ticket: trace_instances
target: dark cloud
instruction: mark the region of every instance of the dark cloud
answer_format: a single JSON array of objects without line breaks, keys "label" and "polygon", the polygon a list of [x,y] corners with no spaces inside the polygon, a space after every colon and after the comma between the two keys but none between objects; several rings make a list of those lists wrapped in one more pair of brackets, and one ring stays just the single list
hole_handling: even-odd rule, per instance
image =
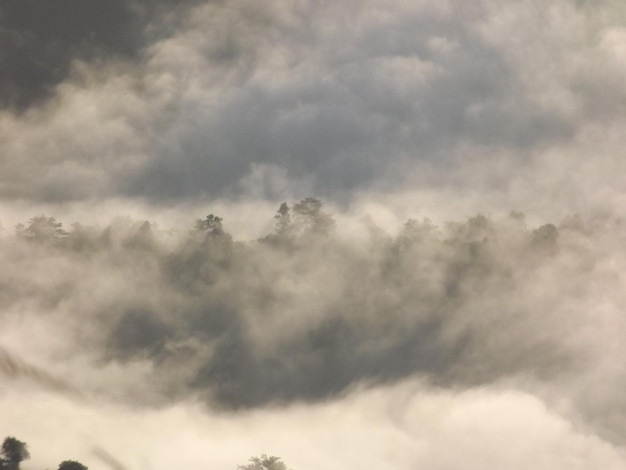
[{"label": "dark cloud", "polygon": [[[216,75],[212,69],[223,70],[229,79],[217,100],[211,88],[222,88],[209,78],[193,77],[201,84],[195,99],[182,104],[175,133],[169,134],[167,146],[155,148],[155,157],[125,191],[157,199],[182,198],[191,193],[214,196],[231,192],[255,163],[279,165],[295,180],[313,179],[314,191],[325,194],[348,192],[391,178],[397,182],[399,172],[419,161],[446,167],[452,164],[459,143],[530,150],[535,147],[571,137],[576,125],[550,109],[530,103],[506,50],[476,32],[476,25],[487,18],[467,18],[467,24],[446,10],[411,9],[387,22],[379,19],[365,6],[355,20],[355,26],[337,30],[340,19],[330,19],[331,12],[311,7],[303,14],[295,13],[288,21],[278,17],[269,22],[255,11],[211,11],[196,19],[205,28],[192,43],[183,35],[165,43],[180,44],[188,55],[199,55],[198,64],[210,77]],[[229,49],[227,56],[215,51]]]},{"label": "dark cloud", "polygon": [[0,66],[4,70],[0,86],[0,101],[5,106],[11,106],[21,109],[51,95],[55,86],[66,79],[72,60],[94,58],[103,59],[116,55],[133,55],[141,42],[141,33],[135,12],[128,0],[114,0],[105,2],[66,0],[51,2],[36,0],[7,0],[0,11],[0,39],[3,52]]},{"label": "dark cloud", "polygon": [[67,79],[73,60],[100,62],[116,59],[138,60],[141,49],[161,35],[154,30],[163,15],[168,15],[171,21],[174,12],[181,12],[198,2],[186,2],[184,6],[169,0],[146,1],[140,0],[114,0],[103,2],[88,0],[60,0],[53,2],[38,0],[8,0],[3,2],[0,11],[0,46],[3,52],[0,61],[3,72],[0,82],[0,105],[20,110],[39,103],[54,94],[55,87]]}]

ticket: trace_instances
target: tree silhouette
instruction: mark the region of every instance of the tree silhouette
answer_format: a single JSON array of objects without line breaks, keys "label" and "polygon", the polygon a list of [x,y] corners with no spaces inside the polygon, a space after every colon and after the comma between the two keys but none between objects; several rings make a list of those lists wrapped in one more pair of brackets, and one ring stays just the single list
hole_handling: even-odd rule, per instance
[{"label": "tree silhouette", "polygon": [[335,226],[332,216],[323,210],[324,203],[320,200],[312,197],[308,197],[290,207],[285,201],[281,204],[274,217],[276,220],[276,224],[274,233],[265,237],[265,241],[276,243],[286,243],[290,245],[297,241],[305,242],[309,241],[313,238],[321,236],[327,236],[331,234]]},{"label": "tree silhouette", "polygon": [[283,202],[280,206],[275,216],[276,221],[276,228],[275,230],[276,236],[284,238],[288,236],[288,232],[292,222],[291,217],[291,210],[287,203]]},{"label": "tree silhouette", "polygon": [[196,222],[196,229],[200,232],[204,232],[208,235],[219,235],[223,234],[223,219],[213,214],[209,214],[205,219],[198,219]]},{"label": "tree silhouette", "polygon": [[557,228],[552,224],[545,224],[536,229],[532,232],[531,247],[535,252],[541,255],[554,255],[558,250],[558,243],[559,233]]},{"label": "tree silhouette", "polygon": [[44,215],[40,215],[32,218],[29,220],[28,225],[20,224],[16,225],[16,231],[19,236],[27,240],[43,243],[48,243],[55,242],[68,236],[68,233],[62,227],[62,223],[56,221],[54,217],[48,217]]},{"label": "tree silhouette", "polygon": [[307,234],[320,234],[327,235],[333,230],[335,223],[331,215],[323,211],[324,204],[321,200],[311,197],[307,197],[298,203],[294,204],[292,211],[294,215],[294,222],[299,232]]},{"label": "tree silhouette", "polygon": [[249,459],[250,463],[246,465],[239,465],[237,470],[289,470],[285,464],[279,457],[273,456],[268,456],[264,454],[259,457],[253,457]]},{"label": "tree silhouette", "polygon": [[13,437],[6,437],[1,448],[1,455],[0,460],[2,469],[13,470],[19,469],[19,465],[23,460],[27,460],[30,456],[25,443]]},{"label": "tree silhouette", "polygon": [[59,465],[58,470],[88,470],[88,467],[87,467],[80,463],[76,461],[71,460],[68,460],[64,461]]}]

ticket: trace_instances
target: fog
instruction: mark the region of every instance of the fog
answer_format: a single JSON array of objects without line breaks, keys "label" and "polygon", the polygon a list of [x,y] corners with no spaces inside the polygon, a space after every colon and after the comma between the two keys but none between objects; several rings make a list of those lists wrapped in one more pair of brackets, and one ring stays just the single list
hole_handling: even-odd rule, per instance
[{"label": "fog", "polygon": [[[23,468],[42,468],[50,461],[59,461],[70,456],[96,469],[125,468],[235,468],[246,461],[244,456],[276,451],[294,468],[320,468],[339,469],[348,466],[388,469],[425,467],[435,469],[462,468],[479,469],[494,465],[515,469],[529,467],[547,469],[564,467],[582,469],[599,465],[610,470],[623,468],[623,456],[597,437],[578,432],[566,421],[551,412],[533,396],[504,388],[475,390],[470,392],[454,393],[424,388],[418,383],[412,382],[395,387],[355,393],[326,404],[275,409],[233,415],[209,415],[194,404],[140,412],[110,407],[90,408],[67,403],[53,397],[27,393],[11,397],[15,402],[33,401],[28,413],[21,413],[13,407],[2,406],[3,417],[15,420],[14,432],[28,435],[33,455]],[[59,436],[59,423],[63,423],[63,433]]]},{"label": "fog", "polygon": [[[15,425],[44,442],[45,428],[34,430],[37,419],[54,424],[64,412],[76,417],[53,447],[60,450],[68,445],[96,465],[104,465],[92,449],[108,445],[106,451],[141,468],[166,468],[169,457],[146,450],[160,439],[173,439],[190,448],[188,468],[231,462],[270,447],[302,468],[312,467],[317,459],[332,459],[323,466],[360,465],[360,458],[390,468],[410,468],[414,461],[438,468],[456,467],[446,445],[467,446],[468,455],[459,454],[459,462],[469,459],[479,468],[492,460],[503,465],[547,465],[573,461],[583,469],[605,458],[608,465],[622,465],[623,403],[619,386],[626,378],[614,360],[623,352],[622,285],[624,228],[615,220],[587,223],[578,215],[566,217],[560,223],[528,228],[521,212],[493,219],[480,215],[440,227],[427,220],[409,220],[395,233],[364,219],[360,236],[342,230],[320,200],[309,198],[279,207],[273,232],[255,240],[234,240],[221,218],[212,214],[175,230],[157,230],[149,222],[120,218],[105,227],[75,224],[68,232],[54,218],[36,216],[2,239],[3,275],[2,374],[7,381],[2,401]],[[329,446],[346,439],[351,449],[325,451],[329,455],[305,458],[296,448],[330,437]],[[381,455],[364,453],[354,439],[373,439],[382,432]],[[198,443],[220,441],[218,455],[196,455]],[[502,426],[524,446],[507,451]],[[116,444],[115,420],[132,444]],[[405,442],[422,439],[429,450],[423,454]],[[476,427],[469,442],[456,435],[465,427]],[[413,407],[429,416],[410,421]],[[149,430],[159,422],[166,428],[153,436]],[[223,434],[214,430],[213,419],[228,429]],[[127,419],[147,431],[129,431]],[[554,450],[551,438],[568,449]],[[433,424],[429,413],[443,413]],[[423,411],[423,401],[436,409]]]},{"label": "fog", "polygon": [[241,0],[196,0],[189,2],[119,0],[90,5],[72,0],[44,3],[10,0],[0,11],[0,236],[0,436],[15,436],[28,444],[31,454],[24,469],[52,468],[63,460],[76,459],[93,469],[236,468],[253,455],[278,455],[294,470],[314,468],[625,468],[626,413],[624,357],[626,244],[623,147],[626,8],[619,1],[381,1]]}]

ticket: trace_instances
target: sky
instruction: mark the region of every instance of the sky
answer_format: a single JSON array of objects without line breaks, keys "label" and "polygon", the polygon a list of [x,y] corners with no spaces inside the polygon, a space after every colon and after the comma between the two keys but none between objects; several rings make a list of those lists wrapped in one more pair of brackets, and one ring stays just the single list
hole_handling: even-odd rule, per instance
[{"label": "sky", "polygon": [[54,468],[61,460],[78,459],[92,470],[233,469],[257,454],[279,455],[292,470],[360,468],[392,469],[525,468],[626,469],[626,414],[624,357],[626,242],[623,147],[626,133],[626,4],[617,0],[387,0],[227,0],[54,0],[4,0],[0,6],[0,432],[27,441],[32,456],[23,469]]}]

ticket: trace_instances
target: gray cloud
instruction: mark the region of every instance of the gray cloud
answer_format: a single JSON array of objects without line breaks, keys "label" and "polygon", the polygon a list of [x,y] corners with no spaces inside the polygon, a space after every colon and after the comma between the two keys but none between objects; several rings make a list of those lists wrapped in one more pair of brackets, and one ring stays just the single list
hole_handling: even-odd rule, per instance
[{"label": "gray cloud", "polygon": [[168,0],[159,0],[151,2],[140,0],[114,0],[106,2],[85,2],[73,0],[60,0],[53,3],[34,0],[19,1],[10,0],[3,3],[0,13],[0,41],[3,51],[1,66],[5,72],[0,83],[0,105],[22,111],[28,107],[38,105],[55,93],[55,87],[67,79],[70,73],[72,61],[78,60],[97,61],[106,61],[116,57],[130,60],[136,59],[140,52],[150,41],[160,36],[155,25],[162,23],[161,16],[169,12],[169,21],[174,20],[176,11],[181,10],[180,14],[197,2],[187,2],[183,8]]},{"label": "gray cloud", "polygon": [[[385,15],[371,2],[323,7],[310,3],[298,5],[271,1],[262,8],[248,1],[214,2],[189,6],[191,14],[148,15],[150,22],[130,28],[142,46],[132,46],[132,57],[123,54],[94,62],[89,54],[73,62],[71,74],[57,87],[53,101],[22,116],[4,112],[2,130],[3,178],[0,191],[4,198],[38,201],[98,200],[115,197],[146,198],[157,203],[221,197],[236,198],[250,196],[276,199],[296,197],[298,185],[342,203],[354,202],[356,193],[370,192],[371,197],[415,186],[435,188],[448,185],[486,193],[495,189],[514,206],[536,201],[538,192],[548,197],[553,183],[540,184],[550,173],[553,148],[574,172],[590,158],[578,148],[582,139],[594,147],[606,145],[598,130],[609,124],[619,129],[623,60],[620,50],[623,13],[620,6],[607,1],[593,9],[562,0],[549,6],[530,2],[480,2],[470,5],[396,2]],[[242,193],[260,167],[282,175],[286,182],[269,187],[264,181]],[[557,182],[568,192],[584,191],[586,197],[594,198],[592,191],[566,180]],[[564,195],[557,203],[581,211],[587,209]],[[583,174],[601,179],[608,176],[601,166]],[[618,143],[605,150],[613,166]],[[120,11],[139,11],[140,7],[119,3]],[[36,168],[44,170],[36,182],[28,177]]]},{"label": "gray cloud", "polygon": [[5,71],[0,87],[2,103],[20,108],[36,102],[50,94],[54,86],[66,78],[72,60],[80,56],[126,54],[133,52],[139,39],[131,4],[123,0],[100,3],[89,3],[64,0],[55,3],[35,1],[14,1],[3,2],[1,14],[2,33],[1,37],[3,52],[2,67]]}]

